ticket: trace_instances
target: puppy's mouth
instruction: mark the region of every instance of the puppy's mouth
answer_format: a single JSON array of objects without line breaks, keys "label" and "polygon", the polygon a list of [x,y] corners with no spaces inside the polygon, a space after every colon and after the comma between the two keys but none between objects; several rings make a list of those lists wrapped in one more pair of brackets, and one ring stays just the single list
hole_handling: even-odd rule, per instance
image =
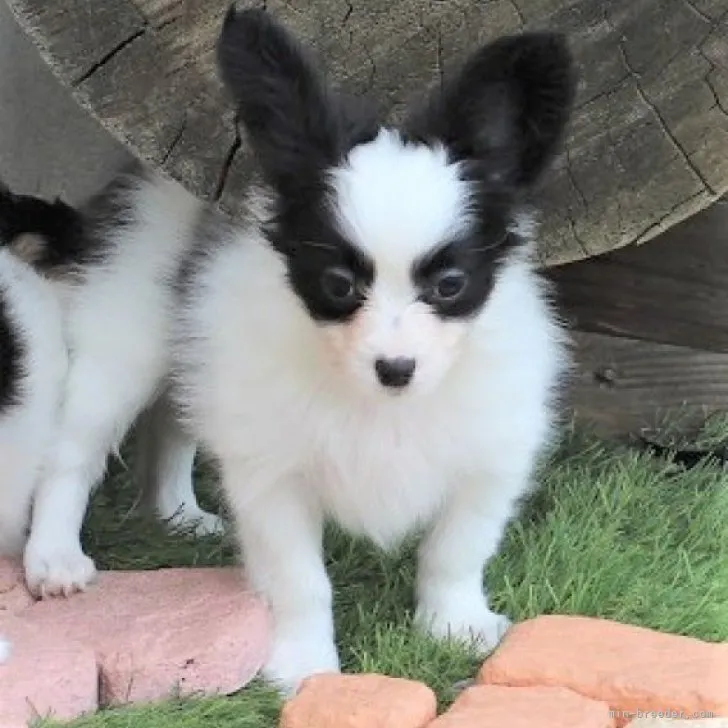
[{"label": "puppy's mouth", "polygon": [[384,393],[385,396],[389,398],[398,399],[405,398],[411,391],[410,387],[402,388],[398,388],[380,387],[380,391]]}]

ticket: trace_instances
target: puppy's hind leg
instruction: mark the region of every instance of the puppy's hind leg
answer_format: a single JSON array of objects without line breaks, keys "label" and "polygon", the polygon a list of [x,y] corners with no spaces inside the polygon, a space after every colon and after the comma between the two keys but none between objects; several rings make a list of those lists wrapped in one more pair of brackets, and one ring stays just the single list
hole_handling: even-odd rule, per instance
[{"label": "puppy's hind leg", "polygon": [[204,511],[199,505],[195,495],[192,474],[196,448],[196,442],[181,425],[167,394],[163,393],[140,418],[138,428],[137,478],[142,490],[143,504],[174,527],[191,528],[198,536],[222,532],[224,527],[222,519],[217,515]]}]

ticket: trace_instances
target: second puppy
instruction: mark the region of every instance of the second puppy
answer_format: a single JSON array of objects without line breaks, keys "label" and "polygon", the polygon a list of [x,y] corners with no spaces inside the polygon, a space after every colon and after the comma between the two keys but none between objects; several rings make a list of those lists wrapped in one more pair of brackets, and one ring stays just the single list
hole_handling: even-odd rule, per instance
[{"label": "second puppy", "polygon": [[[28,587],[38,596],[64,595],[86,587],[95,575],[94,563],[81,549],[80,532],[91,491],[104,473],[108,455],[116,451],[127,432],[142,412],[140,470],[147,496],[162,518],[194,526],[202,533],[221,529],[220,519],[199,509],[192,487],[191,472],[195,445],[179,438],[164,392],[169,365],[169,333],[175,282],[180,265],[192,242],[191,232],[199,206],[178,184],[150,178],[135,164],[78,209],[4,191],[0,203],[0,227],[15,253],[3,253],[8,276],[19,280],[5,283],[13,336],[4,335],[5,398],[11,405],[10,434],[1,436],[9,443],[0,456],[0,466],[15,494],[3,507],[25,510],[30,497],[30,483],[9,476],[15,467],[39,459],[44,446],[42,476],[34,487],[31,531],[23,554]],[[57,350],[61,327],[69,355],[68,371],[59,395],[57,427],[49,444],[38,409],[46,419],[49,395],[41,386],[56,392],[63,359]],[[11,258],[18,255],[43,274],[43,280]],[[20,544],[20,533],[13,530],[0,537]],[[31,380],[36,374],[46,376],[42,386]],[[20,525],[21,521],[10,513],[8,520]]]}]

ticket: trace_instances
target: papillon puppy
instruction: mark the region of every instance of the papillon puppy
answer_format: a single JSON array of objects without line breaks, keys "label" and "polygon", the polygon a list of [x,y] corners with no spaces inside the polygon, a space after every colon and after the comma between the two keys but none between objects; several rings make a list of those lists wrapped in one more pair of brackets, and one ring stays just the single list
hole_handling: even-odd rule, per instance
[{"label": "papillon puppy", "polygon": [[[551,308],[548,291],[536,271],[530,193],[558,150],[576,92],[574,65],[564,38],[547,32],[501,38],[480,48],[397,127],[382,126],[370,109],[348,102],[328,84],[307,51],[265,11],[230,8],[217,48],[221,77],[236,102],[239,121],[260,165],[263,183],[249,193],[246,215],[227,225],[204,213],[179,282],[180,298],[173,339],[174,396],[191,432],[217,460],[252,586],[268,600],[276,626],[265,675],[289,693],[312,673],[339,670],[332,617],[332,593],[322,554],[322,528],[327,518],[387,549],[415,531],[420,533],[415,622],[436,637],[475,640],[485,649],[493,648],[510,624],[508,618],[491,610],[483,584],[484,566],[495,553],[521,498],[533,487],[534,466],[554,432],[557,388],[568,366],[567,337]],[[152,188],[142,197],[157,226],[156,249],[162,250],[186,215]],[[172,449],[161,460],[176,460]]]},{"label": "papillon puppy", "polygon": [[[16,557],[22,555],[30,520],[33,496],[40,480],[45,456],[53,441],[68,362],[67,349],[63,331],[61,309],[50,282],[23,259],[25,255],[36,248],[48,219],[64,217],[63,204],[54,205],[14,195],[0,182],[0,557]],[[10,644],[0,636],[0,665],[10,656]]]},{"label": "papillon puppy", "polygon": [[[67,367],[67,353],[63,331],[60,307],[49,282],[11,251],[4,229],[0,223],[0,556],[19,556],[25,544],[33,498],[41,473],[46,452],[53,441],[60,399]],[[0,207],[7,192],[0,188]]]},{"label": "papillon puppy", "polygon": [[[164,390],[168,370],[169,324],[178,268],[190,244],[190,228],[197,214],[197,202],[177,184],[155,178],[153,184],[136,164],[78,209],[5,192],[0,200],[0,231],[14,238],[10,248],[2,251],[0,350],[2,392],[0,399],[0,473],[13,497],[0,499],[0,525],[6,518],[10,526],[0,526],[0,545],[20,546],[26,523],[24,515],[33,496],[31,528],[23,556],[28,587],[37,597],[66,594],[85,588],[95,576],[94,562],[83,553],[79,535],[90,494],[104,472],[108,455],[117,451],[122,440],[142,412],[139,468],[147,502],[164,518],[178,525],[194,525],[200,533],[220,530],[220,518],[200,510],[192,490],[191,469],[195,447],[172,462],[155,459],[170,449],[156,447],[157,433],[174,442],[176,421],[170,414]],[[60,395],[56,428],[50,442],[46,433],[55,395]],[[42,476],[33,489],[31,485],[44,448]]]}]

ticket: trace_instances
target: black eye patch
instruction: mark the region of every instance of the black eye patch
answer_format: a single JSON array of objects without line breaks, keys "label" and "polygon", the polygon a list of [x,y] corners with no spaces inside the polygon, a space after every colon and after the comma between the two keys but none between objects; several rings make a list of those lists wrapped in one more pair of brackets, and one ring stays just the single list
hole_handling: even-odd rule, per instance
[{"label": "black eye patch", "polygon": [[304,305],[311,318],[318,322],[332,323],[348,321],[362,305],[374,280],[374,264],[367,255],[350,243],[330,226],[308,216],[279,220],[275,229],[267,231],[269,238],[285,261],[288,280],[292,289]]},{"label": "black eye patch", "polygon": [[412,279],[418,291],[418,298],[429,305],[438,316],[444,319],[464,319],[474,315],[482,308],[493,288],[496,274],[508,252],[517,242],[514,236],[503,230],[491,235],[476,234],[448,243],[436,249],[429,255],[416,262],[412,270]]},{"label": "black eye patch", "polygon": [[313,320],[323,323],[342,323],[350,320],[363,303],[375,277],[374,262],[361,250],[352,244],[339,232],[332,215],[327,197],[330,191],[324,185],[312,187],[295,198],[279,198],[277,214],[265,231],[266,236],[273,247],[282,257],[286,266],[289,285],[300,300]]},{"label": "black eye patch", "polygon": [[314,320],[322,322],[346,322],[353,316],[363,303],[374,279],[374,265],[363,253],[344,241],[340,241],[335,246],[303,242],[295,246],[295,252],[287,257],[288,277],[294,291],[299,297]]}]

